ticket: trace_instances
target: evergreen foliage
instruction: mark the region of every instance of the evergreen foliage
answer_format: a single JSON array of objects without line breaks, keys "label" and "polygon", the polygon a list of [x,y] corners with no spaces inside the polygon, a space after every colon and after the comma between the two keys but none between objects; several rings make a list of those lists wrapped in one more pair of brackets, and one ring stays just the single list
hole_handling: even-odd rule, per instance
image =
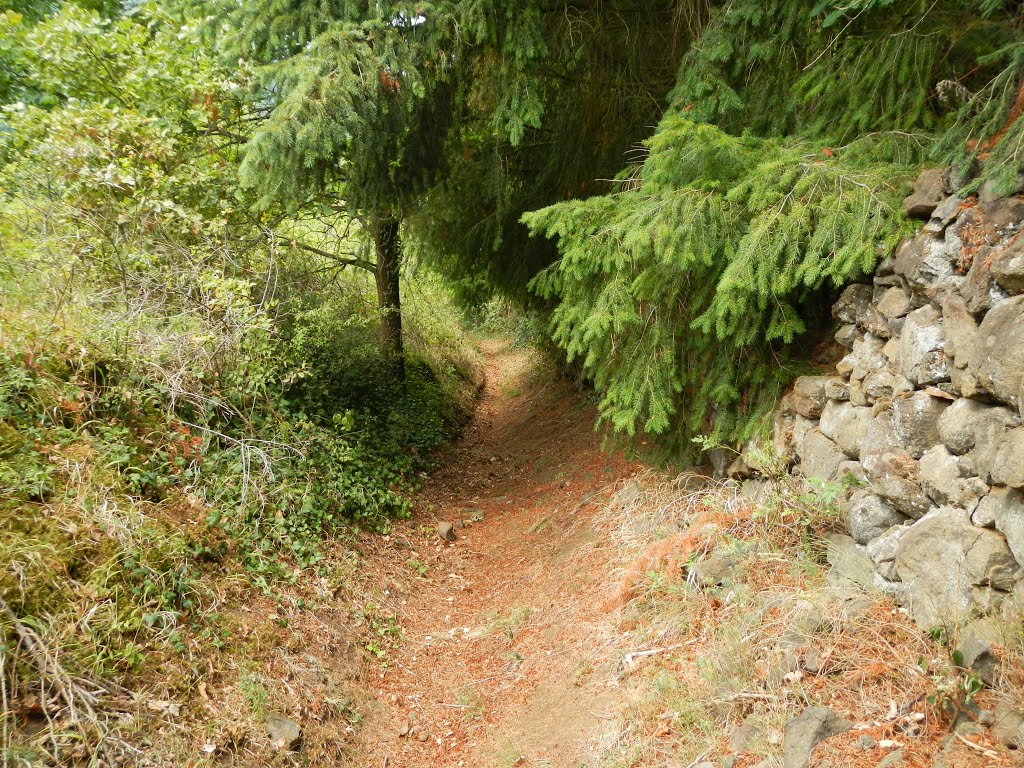
[{"label": "evergreen foliage", "polygon": [[905,0],[869,0],[812,7],[789,0],[743,0],[718,7],[681,60],[670,103],[642,161],[620,172],[620,189],[604,197],[564,202],[523,216],[531,231],[557,241],[560,259],[533,280],[532,290],[555,303],[551,327],[556,342],[581,362],[602,395],[602,417],[630,434],[641,428],[684,450],[700,433],[733,446],[751,435],[798,361],[807,332],[824,317],[833,291],[871,271],[907,230],[898,206],[908,181],[927,160],[958,158],[962,168],[981,168],[972,188],[991,178],[1005,193],[1017,184],[1022,136],[1021,11],[1013,4],[968,1],[922,4]]}]

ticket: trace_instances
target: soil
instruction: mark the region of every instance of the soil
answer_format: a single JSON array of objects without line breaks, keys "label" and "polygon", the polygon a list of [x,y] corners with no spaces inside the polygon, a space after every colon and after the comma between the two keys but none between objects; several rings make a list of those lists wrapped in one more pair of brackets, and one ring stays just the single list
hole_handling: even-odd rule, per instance
[{"label": "soil", "polygon": [[[461,440],[416,497],[412,519],[385,538],[365,541],[369,572],[390,574],[377,596],[381,608],[393,613],[403,635],[379,663],[370,662],[361,680],[376,702],[360,731],[356,763],[367,766],[450,766],[573,765],[600,750],[624,694],[596,671],[608,662],[617,629],[601,607],[602,595],[613,586],[613,554],[595,527],[594,516],[619,483],[641,469],[621,455],[602,449],[602,436],[594,431],[595,411],[558,376],[539,376],[535,351],[514,348],[505,340],[482,341],[487,373],[476,414]],[[444,542],[435,528],[442,521],[456,525],[455,542]]]}]

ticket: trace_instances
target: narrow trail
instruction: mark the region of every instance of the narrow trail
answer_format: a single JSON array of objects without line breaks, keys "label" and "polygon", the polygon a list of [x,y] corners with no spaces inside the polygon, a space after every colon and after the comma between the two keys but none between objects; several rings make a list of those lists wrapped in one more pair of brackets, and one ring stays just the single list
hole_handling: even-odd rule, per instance
[{"label": "narrow trail", "polygon": [[[599,752],[623,695],[612,678],[599,673],[618,632],[613,620],[601,606],[602,594],[614,580],[614,549],[593,519],[619,483],[639,469],[619,455],[605,452],[593,427],[595,413],[563,382],[543,381],[531,351],[512,349],[507,341],[483,341],[487,380],[474,418],[448,459],[417,496],[413,518],[364,553],[372,572],[385,575],[377,596],[381,610],[397,616],[403,638],[380,665],[368,664],[360,682],[374,701],[361,732],[357,765],[414,768],[418,766],[577,766]],[[443,542],[434,529],[438,521],[465,521],[453,543]]]}]

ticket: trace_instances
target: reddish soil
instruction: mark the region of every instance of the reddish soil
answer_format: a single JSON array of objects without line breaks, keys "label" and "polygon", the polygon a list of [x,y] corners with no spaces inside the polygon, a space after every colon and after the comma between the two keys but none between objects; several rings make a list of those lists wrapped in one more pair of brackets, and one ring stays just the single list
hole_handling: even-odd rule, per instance
[{"label": "reddish soil", "polygon": [[[634,474],[639,466],[601,448],[601,436],[594,431],[595,413],[559,377],[539,377],[534,352],[512,349],[506,342],[485,341],[486,379],[475,418],[442,467],[418,494],[412,519],[383,540],[367,541],[368,572],[389,574],[377,582],[376,605],[397,617],[403,637],[379,665],[371,662],[361,680],[377,702],[360,733],[359,766],[449,766],[574,765],[599,743],[618,693],[591,673],[612,641],[615,623],[601,609],[602,595],[615,588],[611,549],[594,528],[593,517],[619,481]],[[453,543],[443,542],[434,528],[439,521],[465,521]]]}]

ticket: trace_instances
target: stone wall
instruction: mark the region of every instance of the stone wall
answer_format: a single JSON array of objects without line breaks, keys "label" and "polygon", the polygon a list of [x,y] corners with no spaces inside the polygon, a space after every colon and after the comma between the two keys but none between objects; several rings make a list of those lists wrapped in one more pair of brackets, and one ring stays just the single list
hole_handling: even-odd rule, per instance
[{"label": "stone wall", "polygon": [[851,476],[862,482],[847,493],[844,510],[857,554],[873,565],[875,586],[898,597],[922,626],[958,624],[986,615],[1017,616],[1024,614],[1024,240],[1024,199],[961,199],[951,193],[940,171],[927,171],[905,203],[907,212],[928,222],[880,265],[871,282],[848,286],[832,310],[841,327],[835,337],[846,353],[831,375],[801,377],[777,409],[774,439],[779,454],[795,457],[797,474],[834,481]]}]

